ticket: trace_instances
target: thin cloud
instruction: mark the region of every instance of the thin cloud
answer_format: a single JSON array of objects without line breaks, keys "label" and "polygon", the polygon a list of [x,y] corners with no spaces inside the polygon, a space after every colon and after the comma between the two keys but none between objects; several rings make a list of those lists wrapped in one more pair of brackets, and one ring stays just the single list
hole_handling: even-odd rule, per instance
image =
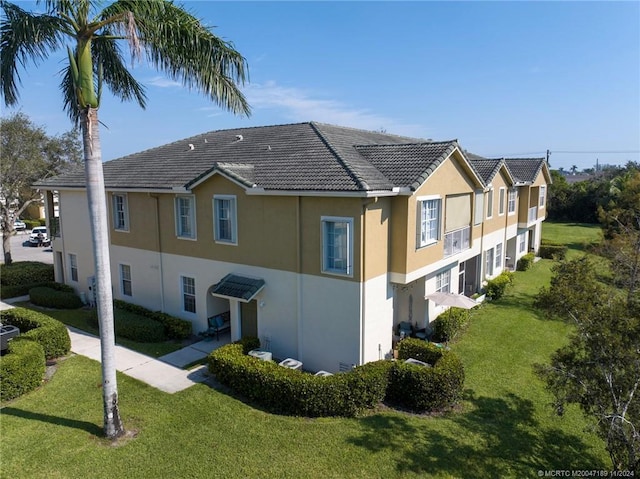
[{"label": "thin cloud", "polygon": [[182,87],[182,83],[167,78],[165,77],[158,76],[148,79],[146,83],[152,86],[163,88]]},{"label": "thin cloud", "polygon": [[270,109],[278,111],[291,121],[315,121],[370,130],[378,130],[383,129],[390,133],[421,137],[425,135],[426,130],[425,126],[414,124],[406,124],[389,117],[377,114],[367,109],[356,109],[335,100],[315,98],[312,93],[297,88],[280,86],[274,82],[268,82],[264,84],[252,84],[247,87],[244,92],[251,106],[255,109]]}]

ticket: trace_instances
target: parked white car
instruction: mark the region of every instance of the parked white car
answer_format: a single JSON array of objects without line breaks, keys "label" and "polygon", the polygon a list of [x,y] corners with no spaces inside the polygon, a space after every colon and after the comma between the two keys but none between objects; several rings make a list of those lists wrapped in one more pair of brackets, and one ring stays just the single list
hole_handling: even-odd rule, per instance
[{"label": "parked white car", "polygon": [[43,226],[33,228],[30,234],[29,241],[32,246],[38,246],[40,243],[44,246],[50,246],[50,240],[47,232],[47,228]]},{"label": "parked white car", "polygon": [[14,222],[14,229],[17,231],[22,231],[26,229],[26,225],[22,220],[18,219],[17,218]]}]

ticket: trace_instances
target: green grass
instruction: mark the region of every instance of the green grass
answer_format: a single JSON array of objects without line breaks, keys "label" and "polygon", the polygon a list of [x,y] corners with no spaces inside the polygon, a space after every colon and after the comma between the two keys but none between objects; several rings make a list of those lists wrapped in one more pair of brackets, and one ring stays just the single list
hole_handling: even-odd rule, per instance
[{"label": "green grass", "polygon": [[[84,331],[97,336],[99,335],[98,329],[91,326],[87,320],[91,314],[91,311],[87,309],[63,310],[58,310],[41,308],[25,301],[24,303],[18,303],[15,305],[43,312],[67,325]],[[159,357],[170,353],[182,348],[182,342],[170,340],[172,341],[146,343],[138,342],[126,338],[116,337],[116,343],[122,346],[152,357]]]},{"label": "green grass", "polygon": [[542,228],[542,238],[544,240],[567,245],[568,249],[567,259],[571,259],[575,256],[589,252],[591,248],[600,242],[602,238],[601,228],[599,224],[558,223],[545,221]]},{"label": "green grass", "polygon": [[267,478],[519,478],[538,477],[538,470],[609,470],[609,463],[603,443],[587,430],[590,425],[576,408],[569,408],[561,419],[555,415],[550,405],[551,398],[531,369],[534,363],[547,361],[551,353],[565,342],[570,327],[560,322],[545,320],[531,306],[539,287],[549,283],[551,260],[541,260],[528,271],[515,273],[515,283],[500,301],[487,303],[474,312],[468,329],[452,346],[462,357],[466,370],[465,396],[456,411],[437,416],[419,416],[385,409],[357,419],[322,418],[310,419],[269,414],[219,390],[200,384],[173,395],[163,393],[124,375],[118,374],[121,412],[126,427],[139,433],[115,448],[102,439],[102,407],[99,363],[75,356],[63,361],[51,381],[41,388],[4,406],[0,423],[1,478],[163,478]]}]

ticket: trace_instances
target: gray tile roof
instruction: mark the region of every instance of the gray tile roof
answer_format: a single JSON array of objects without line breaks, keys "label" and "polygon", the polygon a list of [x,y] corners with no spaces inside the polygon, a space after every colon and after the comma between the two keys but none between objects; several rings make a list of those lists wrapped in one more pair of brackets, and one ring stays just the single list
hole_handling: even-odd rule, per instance
[{"label": "gray tile roof", "polygon": [[[268,190],[291,190],[357,192],[383,190],[390,190],[396,187],[416,187],[458,146],[456,141],[434,142],[383,133],[311,122],[305,123],[212,131],[103,163],[105,185],[108,189],[165,190],[189,188],[216,172],[222,173],[248,187],[254,186]],[[84,169],[38,182],[37,187],[53,189],[60,188],[85,188]]]},{"label": "gray tile roof", "polygon": [[[491,183],[491,182],[500,169],[504,162],[502,159],[472,159],[470,162],[472,166],[485,183]],[[473,155],[473,157],[480,158],[476,155]]]},{"label": "gray tile roof", "polygon": [[215,285],[211,293],[215,295],[230,298],[234,298],[243,300],[247,302],[251,300],[262,290],[266,283],[263,279],[253,278],[232,274],[227,274],[220,282]]},{"label": "gray tile roof", "polygon": [[505,158],[504,160],[506,165],[514,179],[518,183],[522,182],[526,183],[530,183],[534,182],[546,162],[544,158]]}]

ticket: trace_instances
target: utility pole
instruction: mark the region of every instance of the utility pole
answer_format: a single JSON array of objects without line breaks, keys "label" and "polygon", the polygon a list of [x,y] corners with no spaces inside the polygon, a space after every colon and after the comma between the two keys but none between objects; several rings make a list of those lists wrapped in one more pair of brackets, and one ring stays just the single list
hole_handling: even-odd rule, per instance
[{"label": "utility pole", "polygon": [[549,159],[551,153],[549,149],[547,149],[546,152],[546,162],[548,166],[550,166]]}]

